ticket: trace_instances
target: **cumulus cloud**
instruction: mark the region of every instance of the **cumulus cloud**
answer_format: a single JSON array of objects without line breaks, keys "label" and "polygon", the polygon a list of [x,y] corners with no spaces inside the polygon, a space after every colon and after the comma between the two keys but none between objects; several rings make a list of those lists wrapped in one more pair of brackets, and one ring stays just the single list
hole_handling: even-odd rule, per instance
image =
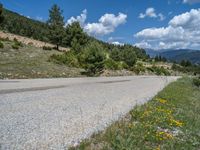
[{"label": "cumulus cloud", "polygon": [[136,44],[141,47],[145,48],[149,48],[150,47],[155,49],[159,49],[180,48],[199,48],[200,42],[200,28],[199,24],[200,20],[200,9],[193,9],[189,12],[186,12],[177,16],[174,16],[169,22],[167,27],[155,28],[148,28],[143,30],[133,35],[138,39],[142,41]]},{"label": "cumulus cloud", "polygon": [[76,17],[72,17],[69,19],[67,21],[66,25],[70,24],[77,21],[80,23],[84,30],[86,32],[91,35],[98,36],[105,35],[114,32],[117,27],[122,24],[126,23],[127,15],[122,13],[117,14],[119,15],[109,14],[105,14],[97,21],[99,22],[93,23],[86,23],[87,15],[87,10],[85,9],[80,15]]},{"label": "cumulus cloud", "polygon": [[123,46],[125,44],[117,41],[113,41],[115,42],[111,42],[111,44]]},{"label": "cumulus cloud", "polygon": [[165,17],[162,13],[156,14],[155,9],[151,7],[146,9],[145,13],[141,13],[139,14],[139,18],[142,19],[146,17],[155,18],[159,18],[161,21],[165,19]]},{"label": "cumulus cloud", "polygon": [[83,26],[87,18],[87,10],[85,10],[87,9],[83,10],[81,14],[79,15],[81,16],[74,17],[70,17],[72,18],[68,19],[66,25],[71,24],[74,22],[78,21],[79,22],[81,26]]},{"label": "cumulus cloud", "polygon": [[84,29],[88,34],[98,36],[104,35],[114,32],[117,27],[122,24],[126,23],[127,15],[122,13],[117,14],[119,15],[110,14],[106,14],[101,17],[97,23],[87,23],[84,28]]},{"label": "cumulus cloud", "polygon": [[191,4],[196,3],[200,3],[200,0],[183,0],[183,3],[187,3]]}]

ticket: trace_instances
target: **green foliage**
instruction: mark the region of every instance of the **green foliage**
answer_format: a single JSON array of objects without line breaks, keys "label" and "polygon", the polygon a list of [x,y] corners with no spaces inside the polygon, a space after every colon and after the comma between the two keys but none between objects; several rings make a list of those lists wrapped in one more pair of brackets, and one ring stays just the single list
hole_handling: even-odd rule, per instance
[{"label": "green foliage", "polygon": [[103,71],[104,67],[105,55],[103,52],[104,49],[103,49],[102,45],[96,42],[92,42],[88,44],[83,51],[81,55],[81,62],[82,60],[84,64],[83,66],[86,70],[89,76],[90,75],[98,75]]},{"label": "green foliage", "polygon": [[72,48],[72,50],[76,51],[77,53],[80,52],[82,47],[84,47],[88,40],[88,38],[86,34],[81,27],[79,23],[80,22],[73,22],[72,24],[68,24],[68,26],[66,28],[66,35],[64,39],[64,43]]},{"label": "green foliage", "polygon": [[178,64],[173,63],[175,64],[172,65],[172,69],[175,71],[177,71],[190,74],[199,75],[200,75],[200,66],[198,65],[191,65],[190,67],[190,65],[186,67],[185,65],[183,66],[182,66]]},{"label": "green foliage", "polygon": [[43,50],[52,50],[52,47],[48,46],[43,46]]},{"label": "green foliage", "polygon": [[144,67],[142,63],[137,63],[137,65],[136,65],[132,68],[132,72],[133,70],[136,74],[140,74],[141,72],[145,72],[146,68]]},{"label": "green foliage", "polygon": [[23,47],[23,46],[22,42],[19,42],[15,37],[14,40],[14,45],[18,46],[19,47]]},{"label": "green foliage", "polygon": [[19,46],[15,44],[13,44],[12,47],[14,49],[19,49]]},{"label": "green foliage", "polygon": [[166,62],[168,60],[166,58],[159,55],[158,55],[154,58],[156,62]]},{"label": "green foliage", "polygon": [[3,9],[3,14],[4,20],[1,25],[0,28],[2,30],[8,31],[8,32],[23,36],[25,36],[38,40],[45,41],[45,42],[49,41],[48,38],[49,29],[47,24],[45,24],[45,23],[30,19],[13,12],[8,10],[4,8]]},{"label": "green foliage", "polygon": [[113,49],[112,50],[110,54],[110,58],[111,58],[115,61],[121,61],[122,59],[121,58],[121,54],[119,49],[115,48]]},{"label": "green foliage", "polygon": [[69,51],[69,52],[64,53],[66,54],[60,54],[58,55],[54,54],[50,57],[50,61],[53,61],[59,64],[64,64],[70,67],[77,67],[78,69],[79,65],[79,62],[77,56],[73,51]]},{"label": "green foliage", "polygon": [[50,31],[49,38],[51,42],[57,46],[56,49],[59,50],[59,44],[60,46],[63,42],[63,39],[65,35],[64,32],[64,17],[62,15],[63,11],[61,9],[60,11],[59,5],[58,7],[55,3],[49,11],[49,20],[47,22],[49,26]]},{"label": "green foliage", "polygon": [[137,61],[137,57],[134,51],[130,49],[124,49],[126,50],[122,51],[122,59],[129,67],[133,67]]},{"label": "green foliage", "polygon": [[118,70],[122,68],[121,65],[121,63],[119,62],[114,61],[113,59],[106,59],[105,62],[105,68],[109,70]]},{"label": "green foliage", "polygon": [[4,48],[4,44],[0,41],[0,48]]},{"label": "green foliage", "polygon": [[182,60],[180,64],[180,65],[184,67],[188,67],[192,66],[192,63],[188,60]]},{"label": "green foliage", "polygon": [[193,84],[198,87],[200,87],[200,77],[196,78],[198,77],[194,78],[193,79]]},{"label": "green foliage", "polygon": [[166,76],[170,75],[170,72],[166,69],[164,67],[160,67],[155,66],[151,67],[146,68],[157,75],[166,75]]}]

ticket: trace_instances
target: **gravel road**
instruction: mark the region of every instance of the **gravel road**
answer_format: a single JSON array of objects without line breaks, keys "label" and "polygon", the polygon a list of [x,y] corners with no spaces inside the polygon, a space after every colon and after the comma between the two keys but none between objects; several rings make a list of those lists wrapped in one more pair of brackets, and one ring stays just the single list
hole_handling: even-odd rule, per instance
[{"label": "gravel road", "polygon": [[135,105],[144,103],[155,95],[169,83],[176,80],[179,77],[167,77],[145,76],[136,76],[134,77],[111,77],[89,78],[53,79],[2,80],[0,80],[0,149],[13,150],[13,149],[20,150],[24,149],[28,150],[37,149],[67,149],[68,146],[75,144],[82,139],[89,137],[93,133],[103,129],[130,111]]}]

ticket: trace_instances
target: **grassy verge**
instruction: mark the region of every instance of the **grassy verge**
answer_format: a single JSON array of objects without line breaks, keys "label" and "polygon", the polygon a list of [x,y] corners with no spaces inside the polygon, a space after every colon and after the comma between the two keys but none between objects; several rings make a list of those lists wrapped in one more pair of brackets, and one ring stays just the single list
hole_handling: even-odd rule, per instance
[{"label": "grassy verge", "polygon": [[100,149],[105,150],[130,150],[139,149],[137,150],[154,149],[158,150],[161,149],[181,149],[194,150],[200,148],[200,89],[194,86],[191,78],[182,78],[166,87],[163,91],[158,94],[155,98],[143,106],[139,106],[134,109],[128,114],[126,118],[114,124],[105,131],[96,135],[94,135],[91,139],[83,141],[80,146],[72,149],[89,150],[93,149],[98,150]]}]

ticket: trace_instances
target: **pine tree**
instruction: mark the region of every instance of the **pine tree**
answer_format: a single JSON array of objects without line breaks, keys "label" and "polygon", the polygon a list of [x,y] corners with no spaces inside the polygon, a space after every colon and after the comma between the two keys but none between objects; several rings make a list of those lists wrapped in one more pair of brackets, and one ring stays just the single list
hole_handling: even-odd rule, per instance
[{"label": "pine tree", "polygon": [[50,28],[50,33],[49,38],[52,43],[56,45],[56,49],[59,50],[59,44],[60,46],[63,42],[64,34],[64,17],[62,15],[63,11],[60,9],[58,5],[54,4],[50,10],[49,11],[49,20],[47,22]]},{"label": "pine tree", "polygon": [[74,23],[70,24],[66,27],[66,34],[65,39],[64,41],[66,45],[72,48],[72,50],[73,50],[78,53],[82,50],[80,49],[83,48],[87,42],[88,40],[87,34],[85,33],[84,32],[79,23],[80,22],[72,22]]}]

